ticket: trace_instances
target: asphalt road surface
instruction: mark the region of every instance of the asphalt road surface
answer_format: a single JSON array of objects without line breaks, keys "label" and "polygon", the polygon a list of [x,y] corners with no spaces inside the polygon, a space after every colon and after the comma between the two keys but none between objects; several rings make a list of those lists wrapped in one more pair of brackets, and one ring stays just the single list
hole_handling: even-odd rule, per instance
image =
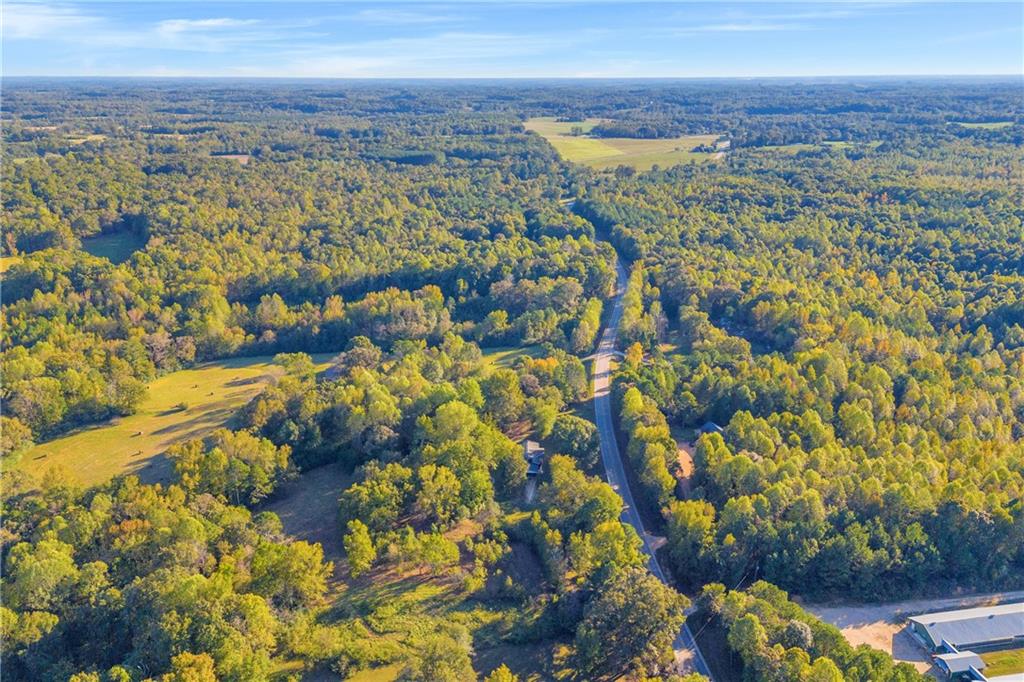
[{"label": "asphalt road surface", "polygon": [[[608,482],[624,501],[622,521],[634,527],[643,542],[643,550],[648,555],[650,571],[663,582],[667,583],[666,577],[660,566],[652,549],[640,515],[637,510],[627,479],[621,455],[615,436],[611,405],[609,365],[616,351],[617,336],[622,314],[623,299],[627,278],[626,270],[617,262],[617,279],[614,303],[608,325],[603,331],[594,358],[593,379],[595,416],[600,439],[601,454]],[[674,644],[677,661],[684,673],[692,670],[711,678],[711,673],[685,622]]]}]

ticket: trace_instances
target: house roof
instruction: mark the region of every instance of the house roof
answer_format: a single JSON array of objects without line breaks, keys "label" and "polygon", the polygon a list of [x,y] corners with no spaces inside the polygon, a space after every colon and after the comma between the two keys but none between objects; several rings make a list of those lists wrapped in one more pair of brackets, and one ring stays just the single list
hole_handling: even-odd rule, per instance
[{"label": "house roof", "polygon": [[938,647],[944,640],[958,648],[981,643],[1024,638],[1024,604],[1018,603],[918,615],[908,619],[925,630],[933,646]]},{"label": "house roof", "polygon": [[936,656],[936,661],[951,674],[964,672],[968,672],[972,667],[980,671],[985,667],[985,663],[981,657],[975,653],[970,651],[961,652]]},{"label": "house roof", "polygon": [[702,433],[720,433],[724,431],[722,427],[715,423],[710,421],[708,421],[698,430]]},{"label": "house roof", "polygon": [[523,440],[524,454],[528,456],[535,453],[539,454],[543,454],[544,450],[542,446],[538,442],[531,440]]}]

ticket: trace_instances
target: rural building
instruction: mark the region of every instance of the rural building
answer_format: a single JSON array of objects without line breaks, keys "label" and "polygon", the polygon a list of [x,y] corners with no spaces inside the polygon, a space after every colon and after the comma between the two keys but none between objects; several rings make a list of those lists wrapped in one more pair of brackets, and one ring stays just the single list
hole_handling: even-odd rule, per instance
[{"label": "rural building", "polygon": [[975,680],[984,679],[983,675],[979,675],[985,666],[984,661],[975,652],[968,651],[940,655],[935,657],[935,665],[950,679],[958,679]]},{"label": "rural building", "polygon": [[1024,604],[1016,603],[918,615],[908,619],[911,632],[932,652],[942,652],[1012,648],[1024,646]]},{"label": "rural building", "polygon": [[706,434],[715,433],[722,435],[724,434],[724,429],[714,422],[708,421],[698,429],[697,433],[698,437]]},{"label": "rural building", "polygon": [[528,465],[527,476],[534,477],[540,474],[543,470],[543,464],[545,456],[544,448],[537,442],[530,440],[523,441],[523,455]]}]

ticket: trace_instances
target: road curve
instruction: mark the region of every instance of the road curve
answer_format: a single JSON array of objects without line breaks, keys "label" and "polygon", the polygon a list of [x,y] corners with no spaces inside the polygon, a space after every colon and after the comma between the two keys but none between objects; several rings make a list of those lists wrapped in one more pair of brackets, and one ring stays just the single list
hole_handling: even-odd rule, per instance
[{"label": "road curve", "polygon": [[[643,550],[648,555],[650,571],[664,583],[668,582],[650,545],[649,540],[629,486],[622,458],[615,436],[610,390],[610,362],[616,350],[616,345],[623,309],[623,299],[628,275],[618,258],[616,264],[616,288],[613,307],[608,324],[602,332],[598,346],[594,354],[593,377],[594,403],[596,423],[600,439],[600,449],[608,483],[623,498],[624,506],[621,520],[634,527],[643,542]],[[712,679],[710,670],[685,622],[674,644],[677,659],[682,667],[689,668]]]}]

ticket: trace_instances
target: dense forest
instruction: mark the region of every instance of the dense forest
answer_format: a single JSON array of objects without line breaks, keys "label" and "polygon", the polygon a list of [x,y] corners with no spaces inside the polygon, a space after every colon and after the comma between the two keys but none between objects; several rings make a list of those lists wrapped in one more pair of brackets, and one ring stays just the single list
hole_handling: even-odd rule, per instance
[{"label": "dense forest", "polygon": [[[676,571],[697,586],[715,578],[736,581],[751,574],[812,596],[903,597],[937,581],[978,588],[1018,586],[1024,565],[1024,420],[1024,276],[1020,147],[991,147],[959,140],[918,150],[857,155],[827,150],[784,158],[753,156],[731,174],[699,174],[683,168],[592,188],[586,211],[612,232],[618,247],[646,265],[634,270],[627,312],[638,320],[625,328],[651,356],[651,363],[624,368],[621,391],[632,384],[676,423],[690,428],[711,420],[726,428],[699,440],[694,458],[699,496],[665,508]],[[624,410],[640,398],[624,394]]]},{"label": "dense forest", "polygon": [[[344,678],[366,670],[402,680],[680,679],[673,666],[673,645],[685,618],[712,629],[730,655],[717,674],[750,680],[920,680],[920,673],[867,646],[853,647],[789,598],[864,600],[1024,586],[1024,124],[1018,83],[994,80],[616,83],[276,83],[17,80],[5,85],[3,165],[2,436],[2,665],[11,680],[297,680],[310,673]],[[85,488],[58,466],[36,479],[19,468],[36,444],[137,412],[153,378],[206,362],[273,354],[275,371],[268,387],[202,438],[183,438],[167,450],[171,480],[148,484],[129,474]],[[715,133],[733,144],[721,158],[640,173],[625,165],[601,172],[570,164],[522,124],[534,116],[601,120],[592,135],[653,138]],[[639,506],[666,543],[658,554],[674,585],[653,577],[636,530],[622,521],[623,501],[603,477],[588,365],[615,291],[617,258],[629,266],[613,392],[619,435]],[[332,544],[293,532],[273,509],[330,471],[345,473],[331,497]],[[723,428],[694,438],[692,473],[681,471],[677,446],[708,421]],[[542,473],[530,477],[520,441],[529,437],[547,448]],[[313,353],[331,354],[328,369],[317,369]]]}]

